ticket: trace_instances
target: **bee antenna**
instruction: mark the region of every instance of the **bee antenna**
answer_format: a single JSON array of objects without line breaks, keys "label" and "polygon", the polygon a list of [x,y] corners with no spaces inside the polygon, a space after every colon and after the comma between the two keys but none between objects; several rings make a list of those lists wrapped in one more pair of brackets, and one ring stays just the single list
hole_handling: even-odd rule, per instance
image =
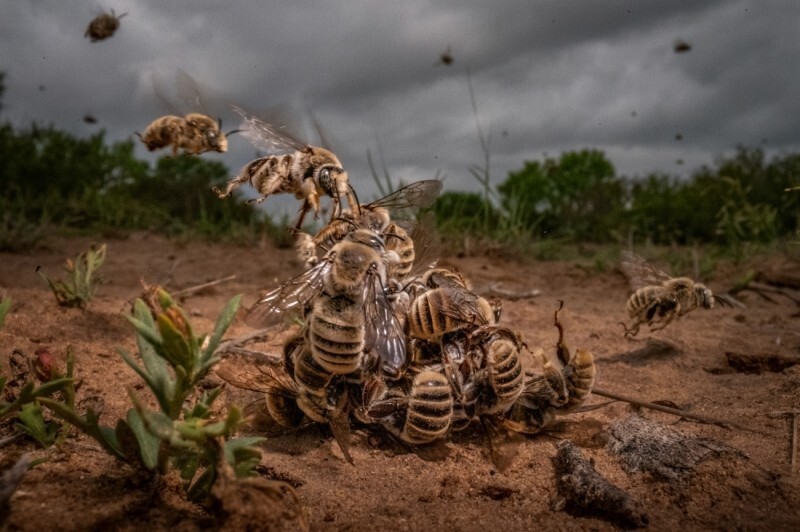
[{"label": "bee antenna", "polygon": [[134,132],[137,137],[141,140],[142,140],[142,138],[141,134],[137,131]]},{"label": "bee antenna", "polygon": [[359,201],[355,190],[349,182],[348,183],[348,188],[350,191],[355,201],[356,207],[358,211],[358,214],[360,217],[361,213],[361,205]]},{"label": "bee antenna", "polygon": [[220,117],[218,117],[218,126],[221,131],[222,128],[222,118]]},{"label": "bee antenna", "polygon": [[[126,11],[125,13],[123,13],[117,17],[116,16],[117,20],[118,20],[122,18],[128,14]],[[113,8],[112,10],[112,15],[113,13]]]},{"label": "bee antenna", "polygon": [[226,136],[229,136],[233,134],[238,133],[242,131],[241,129],[234,129],[236,130],[232,130],[229,132],[225,133]]}]

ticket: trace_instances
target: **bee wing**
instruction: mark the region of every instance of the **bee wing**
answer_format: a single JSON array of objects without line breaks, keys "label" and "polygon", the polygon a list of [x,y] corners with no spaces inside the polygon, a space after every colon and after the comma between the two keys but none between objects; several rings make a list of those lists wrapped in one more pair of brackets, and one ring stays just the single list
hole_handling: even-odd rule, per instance
[{"label": "bee wing", "polygon": [[197,110],[207,115],[205,98],[197,81],[193,78],[185,71],[179,68],[176,72],[176,83],[178,98],[192,109]]},{"label": "bee wing", "polygon": [[442,188],[442,182],[433,178],[432,180],[423,180],[412,183],[393,192],[388,195],[369,204],[369,207],[383,207],[392,210],[401,210],[415,208],[423,208],[431,206],[438,196]]},{"label": "bee wing", "polygon": [[251,391],[288,397],[295,397],[297,392],[295,384],[280,366],[276,366],[271,360],[261,360],[260,358],[239,356],[228,356],[217,366],[216,373],[220,378],[235,387]]},{"label": "bee wing", "polygon": [[624,249],[621,253],[621,269],[628,279],[632,290],[636,290],[645,286],[652,285],[660,285],[664,282],[672,279],[672,277],[654,266],[640,256]]},{"label": "bee wing", "polygon": [[267,293],[248,310],[246,322],[254,326],[266,326],[273,325],[288,317],[300,316],[306,306],[321,290],[325,279],[330,271],[332,262],[326,258],[306,271],[284,283],[278,288]]},{"label": "bee wing", "polygon": [[244,119],[239,127],[240,134],[249,140],[252,144],[258,148],[268,150],[271,154],[292,152],[305,150],[308,145],[290,133],[284,128],[270,124],[249,113],[237,105],[232,105],[232,110]]},{"label": "bee wing", "polygon": [[435,228],[435,215],[431,212],[426,212],[420,216],[418,221],[409,234],[414,244],[415,258],[413,266],[407,277],[412,278],[426,270],[434,267],[439,258],[441,250],[441,242],[438,233]]},{"label": "bee wing", "polygon": [[456,320],[473,324],[480,326],[487,324],[486,320],[478,306],[479,296],[471,291],[458,287],[455,286],[451,287],[447,287],[449,301],[441,310],[442,313]]},{"label": "bee wing", "polygon": [[406,361],[406,348],[405,337],[402,326],[397,318],[387,297],[379,275],[373,274],[371,280],[366,283],[365,290],[365,352],[373,351],[378,356],[382,366],[391,377],[399,374]]}]

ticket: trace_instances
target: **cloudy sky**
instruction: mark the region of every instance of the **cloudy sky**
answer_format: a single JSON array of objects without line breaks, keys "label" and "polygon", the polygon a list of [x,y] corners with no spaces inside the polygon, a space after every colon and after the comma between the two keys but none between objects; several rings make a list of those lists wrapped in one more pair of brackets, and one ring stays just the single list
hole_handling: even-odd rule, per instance
[{"label": "cloudy sky", "polygon": [[[7,74],[1,119],[21,127],[37,120],[85,136],[103,127],[111,140],[127,139],[170,108],[153,90],[158,85],[176,109],[192,110],[176,93],[175,72],[181,67],[199,83],[209,115],[222,116],[226,130],[238,122],[225,103],[232,101],[254,111],[279,108],[297,124],[309,126],[309,109],[323,125],[329,145],[339,154],[362,201],[376,196],[367,164],[367,150],[382,160],[393,177],[407,182],[445,175],[445,190],[477,190],[479,186],[467,169],[483,161],[469,90],[471,78],[480,124],[490,138],[491,170],[495,184],[526,161],[586,147],[602,149],[621,174],[632,176],[656,172],[684,175],[741,145],[764,147],[771,153],[800,150],[800,3],[793,1],[497,1],[379,2],[364,0],[317,2],[298,0],[288,2],[185,0],[96,0],[88,3],[57,0],[6,0],[0,3],[0,70]],[[89,21],[102,10],[128,13],[114,37],[93,44],[83,35]],[[229,154],[202,156],[223,161],[234,173],[254,157],[257,149],[241,137],[232,137]],[[678,39],[692,45],[686,54],[673,51]],[[449,49],[453,64],[440,64],[440,55]],[[81,121],[87,112],[99,120],[95,126]],[[316,142],[312,128],[306,127],[309,141]]]}]

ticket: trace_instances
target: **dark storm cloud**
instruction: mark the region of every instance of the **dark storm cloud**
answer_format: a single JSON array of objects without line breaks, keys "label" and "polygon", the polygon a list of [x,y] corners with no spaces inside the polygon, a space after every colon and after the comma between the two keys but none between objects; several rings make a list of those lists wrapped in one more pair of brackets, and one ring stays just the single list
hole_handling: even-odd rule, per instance
[{"label": "dark storm cloud", "polygon": [[[237,119],[226,106],[229,99],[257,111],[278,105],[298,117],[315,142],[307,111],[312,110],[363,196],[375,196],[366,162],[367,150],[383,161],[392,175],[408,181],[445,173],[447,189],[478,189],[466,168],[483,160],[468,88],[471,81],[482,129],[491,138],[492,174],[497,183],[526,160],[586,147],[603,149],[621,173],[687,172],[742,144],[780,150],[798,150],[800,125],[797,25],[800,6],[793,2],[716,1],[638,2],[555,1],[374,3],[363,0],[327,3],[300,1],[273,7],[254,0],[240,2],[119,0],[102,6],[128,13],[114,37],[95,44],[82,37],[87,24],[102,8],[51,0],[0,4],[0,70],[7,72],[3,118],[16,124],[49,123],[81,135],[104,128],[111,140],[125,139],[171,108],[154,94],[154,77],[174,108],[188,110],[173,86],[176,69],[183,68],[200,82],[209,114],[222,116],[227,130]],[[234,172],[254,156],[257,148],[234,136],[229,154],[203,156],[223,161]],[[678,38],[692,45],[691,51],[677,55],[672,47]],[[451,65],[434,65],[448,48],[454,60]],[[82,121],[87,112],[98,119],[96,126]]]}]

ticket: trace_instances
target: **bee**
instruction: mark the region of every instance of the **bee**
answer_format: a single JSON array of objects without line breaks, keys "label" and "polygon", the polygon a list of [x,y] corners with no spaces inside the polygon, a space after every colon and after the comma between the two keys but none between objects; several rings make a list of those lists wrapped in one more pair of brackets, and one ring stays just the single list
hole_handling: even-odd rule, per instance
[{"label": "bee", "polygon": [[433,66],[442,65],[449,66],[454,62],[454,58],[453,58],[450,45],[446,50],[440,54],[439,60]]},{"label": "bee", "polygon": [[247,182],[262,195],[255,202],[260,203],[272,194],[291,193],[303,201],[295,228],[299,229],[302,225],[305,214],[312,209],[316,215],[320,212],[319,198],[323,195],[333,198],[335,202],[331,220],[342,213],[342,198],[346,198],[350,209],[358,210],[358,202],[354,191],[348,181],[348,176],[337,156],[325,148],[312,146],[297,139],[288,133],[253,116],[237,106],[232,109],[244,119],[239,131],[257,147],[284,153],[271,155],[253,160],[244,167],[238,176],[228,182],[223,191],[215,187],[214,191],[222,198],[229,196],[234,189]]},{"label": "bee", "polygon": [[410,272],[416,257],[414,241],[420,242],[420,249],[425,249],[430,245],[428,235],[432,233],[428,218],[424,217],[420,223],[415,224],[411,234],[397,222],[392,222],[392,215],[404,215],[413,208],[424,208],[430,206],[435,200],[442,188],[442,182],[434,179],[415,182],[371,203],[360,205],[358,212],[343,210],[338,217],[332,220],[313,237],[314,246],[301,233],[299,237],[298,252],[302,259],[308,261],[309,255],[313,262],[316,258],[316,245],[324,247],[333,245],[356,228],[369,229],[383,235],[386,241],[387,249],[396,251],[401,261],[390,267],[388,274],[389,278],[402,278]]},{"label": "bee", "polygon": [[119,27],[121,18],[127,15],[126,13],[116,16],[113,9],[108,13],[103,13],[98,15],[89,23],[84,36],[89,38],[93,42],[104,40],[112,36]]},{"label": "bee", "polygon": [[319,263],[265,295],[248,312],[248,322],[265,324],[299,311],[307,320],[306,336],[314,362],[332,375],[344,375],[358,371],[375,363],[388,375],[397,377],[406,360],[405,336],[386,294],[386,262],[396,259],[393,253],[387,253],[382,237],[374,232],[366,229],[359,229],[352,232],[332,248]]},{"label": "bee", "polygon": [[589,395],[593,386],[596,372],[593,355],[589,350],[577,349],[573,356],[564,340],[564,330],[558,319],[558,313],[563,307],[563,301],[554,315],[554,325],[559,333],[556,349],[555,364],[548,359],[540,347],[534,353],[534,357],[540,358],[543,363],[543,374],[526,373],[523,390],[519,397],[502,419],[502,425],[515,432],[534,434],[539,432],[554,422],[557,415],[578,411]]},{"label": "bee", "polygon": [[314,239],[319,244],[336,243],[355,228],[363,228],[372,230],[377,233],[386,235],[387,229],[392,222],[392,215],[397,215],[414,208],[422,208],[429,207],[436,199],[442,188],[442,182],[435,179],[414,182],[368,204],[361,204],[357,212],[350,210],[343,210],[338,218],[332,220],[328,225],[318,232]]},{"label": "bee", "polygon": [[629,279],[633,292],[625,305],[629,316],[633,320],[631,325],[622,324],[625,329],[625,336],[636,336],[641,325],[647,323],[651,331],[663,329],[676,317],[680,317],[700,307],[707,309],[713,308],[715,300],[724,306],[733,306],[739,302],[728,296],[716,296],[703,284],[686,277],[675,278],[656,268],[641,257],[631,252],[623,251],[621,267]]},{"label": "bee", "polygon": [[210,151],[225,153],[228,148],[228,136],[234,134],[238,130],[222,133],[222,119],[215,120],[206,114],[203,93],[197,81],[180,68],[176,73],[176,83],[180,100],[194,110],[186,114],[179,112],[164,94],[158,83],[154,79],[154,89],[158,98],[173,110],[173,114],[165,115],[154,120],[146,128],[143,134],[136,133],[149,151],[160,149],[171,146],[173,158],[177,156],[178,150],[182,149],[184,154],[196,155]]},{"label": "bee", "polygon": [[221,132],[222,123],[221,119],[217,121],[201,113],[189,113],[184,117],[173,115],[168,115],[157,118],[148,125],[143,134],[136,133],[140,139],[150,151],[172,146],[172,156],[176,157],[179,149],[183,149],[183,153],[195,155],[211,151],[223,153],[227,151],[228,147],[227,136],[237,131],[236,130],[226,133]]},{"label": "bee", "polygon": [[520,354],[523,345],[517,333],[505,327],[490,325],[479,328],[467,336],[468,352],[465,363],[478,365],[470,371],[467,378],[469,385],[476,388],[478,398],[474,412],[476,416],[500,414],[506,412],[516,401],[523,389],[524,379]]},{"label": "bee", "polygon": [[366,416],[376,420],[392,434],[404,442],[412,444],[425,444],[447,436],[453,417],[453,396],[449,381],[441,372],[424,368],[415,374],[409,386],[396,385],[388,388],[382,380],[373,380],[369,385]]},{"label": "bee", "polygon": [[238,357],[235,362],[227,360],[217,368],[217,375],[230,384],[239,388],[264,394],[267,414],[269,420],[274,426],[289,429],[298,428],[310,423],[304,412],[298,405],[298,389],[291,377],[283,368],[250,358]]},{"label": "bee", "polygon": [[444,286],[423,292],[413,299],[410,306],[407,319],[407,325],[409,337],[433,342],[440,341],[444,335],[450,333],[464,329],[495,323],[495,311],[491,304],[484,298],[468,290],[455,286]]}]

